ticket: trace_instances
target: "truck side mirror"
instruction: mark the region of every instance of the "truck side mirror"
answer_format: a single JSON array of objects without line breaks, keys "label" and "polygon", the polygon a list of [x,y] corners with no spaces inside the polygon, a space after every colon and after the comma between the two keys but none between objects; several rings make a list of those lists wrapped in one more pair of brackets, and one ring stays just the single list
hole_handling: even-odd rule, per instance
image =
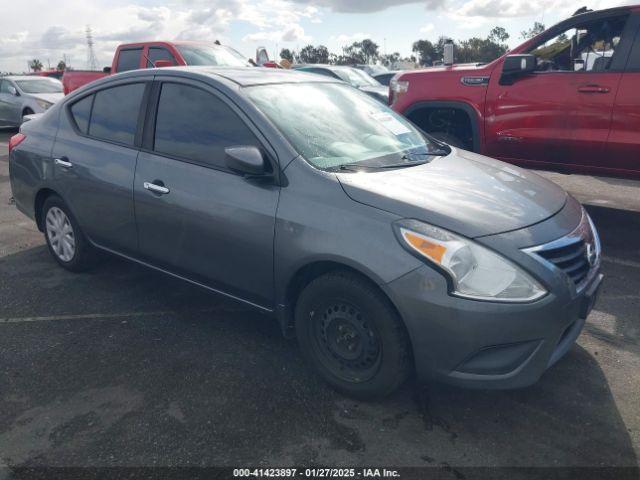
[{"label": "truck side mirror", "polygon": [[17,90],[13,85],[9,85],[7,89],[7,90],[10,94],[15,96],[19,96],[19,94]]},{"label": "truck side mirror", "polygon": [[112,73],[111,72],[111,67],[107,66],[103,68],[103,73],[108,74]]},{"label": "truck side mirror", "polygon": [[536,70],[537,63],[536,56],[529,54],[515,54],[511,55],[507,55],[504,60],[500,82],[501,85],[508,85],[513,84],[514,79],[520,76],[532,73]]}]

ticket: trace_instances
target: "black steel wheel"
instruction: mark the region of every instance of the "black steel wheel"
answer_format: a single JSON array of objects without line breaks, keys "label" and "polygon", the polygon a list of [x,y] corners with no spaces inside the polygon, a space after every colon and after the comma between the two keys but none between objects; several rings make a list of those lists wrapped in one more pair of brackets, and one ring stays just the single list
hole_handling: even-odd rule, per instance
[{"label": "black steel wheel", "polygon": [[399,387],[411,373],[411,351],[405,328],[397,313],[385,295],[373,284],[366,279],[354,273],[345,271],[335,271],[323,275],[310,282],[299,296],[295,310],[296,332],[302,352],[323,378],[337,390],[347,395],[362,399],[369,399],[387,395]]}]

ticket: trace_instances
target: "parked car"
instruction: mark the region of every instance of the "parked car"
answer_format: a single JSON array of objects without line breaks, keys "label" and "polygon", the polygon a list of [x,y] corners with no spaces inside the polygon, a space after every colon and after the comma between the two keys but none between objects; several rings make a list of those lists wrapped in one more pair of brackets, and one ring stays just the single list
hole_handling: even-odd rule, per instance
[{"label": "parked car", "polygon": [[24,124],[10,142],[10,181],[16,206],[37,223],[57,264],[74,272],[91,266],[95,249],[110,252],[239,301],[276,316],[286,336],[296,334],[303,353],[326,381],[342,392],[361,398],[387,394],[404,382],[414,367],[420,380],[435,379],[463,386],[506,388],[530,385],[567,352],[581,331],[602,280],[598,234],[583,207],[559,187],[533,173],[435,141],[381,103],[338,80],[293,71],[270,69],[194,69],[186,67],[131,72],[98,81],[66,98],[40,117]]},{"label": "parked car", "polygon": [[382,65],[362,64],[356,64],[352,66],[359,70],[366,72],[370,76],[375,77],[377,75],[385,73],[389,71],[386,67]]},{"label": "parked car", "polygon": [[392,71],[388,71],[372,75],[374,79],[375,79],[381,84],[385,86],[389,86],[391,79],[395,76],[400,72],[399,70],[396,70]]},{"label": "parked car", "polygon": [[62,85],[60,81],[52,78],[46,78],[35,76],[6,76],[0,78],[0,125],[7,126],[19,126],[24,116],[44,112],[64,96],[62,92]]},{"label": "parked car", "polygon": [[62,78],[64,71],[55,69],[52,69],[48,70],[43,70],[29,73],[28,75],[46,77],[51,77],[59,80]]},{"label": "parked car", "polygon": [[567,171],[640,177],[640,97],[637,92],[640,81],[640,5],[578,14],[549,29],[486,66],[448,66],[403,72],[392,81],[393,110],[405,115],[423,130],[443,140],[470,150],[528,167],[555,168]]},{"label": "parked car", "polygon": [[120,45],[116,50],[111,67],[107,67],[102,71],[84,71],[72,70],[66,71],[62,79],[65,94],[68,94],[81,86],[108,75],[136,69],[152,68],[158,66],[182,66],[187,65],[198,66],[251,66],[247,59],[234,49],[228,46],[216,44],[196,42],[164,42],[155,41]]},{"label": "parked car", "polygon": [[352,67],[344,66],[339,66],[319,64],[294,66],[296,70],[323,75],[329,77],[343,81],[364,92],[382,102],[387,104],[389,99],[389,90],[365,72]]}]

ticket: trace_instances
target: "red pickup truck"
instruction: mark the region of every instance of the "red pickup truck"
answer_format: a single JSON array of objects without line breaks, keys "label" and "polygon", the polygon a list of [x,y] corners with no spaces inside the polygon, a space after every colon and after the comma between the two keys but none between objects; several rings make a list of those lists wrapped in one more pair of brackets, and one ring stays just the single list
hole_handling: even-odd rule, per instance
[{"label": "red pickup truck", "polygon": [[551,168],[568,171],[640,178],[640,6],[629,6],[576,15],[556,25],[487,65],[450,65],[400,73],[391,81],[390,102],[394,110],[403,114],[425,131],[454,145],[526,167]]},{"label": "red pickup truck", "polygon": [[208,65],[225,66],[250,66],[249,62],[238,52],[230,47],[217,44],[194,42],[169,42],[155,41],[119,45],[117,49],[111,67],[107,67],[102,71],[84,71],[70,70],[65,72],[62,78],[63,87],[65,95],[90,82],[107,75],[130,70],[160,66]]}]

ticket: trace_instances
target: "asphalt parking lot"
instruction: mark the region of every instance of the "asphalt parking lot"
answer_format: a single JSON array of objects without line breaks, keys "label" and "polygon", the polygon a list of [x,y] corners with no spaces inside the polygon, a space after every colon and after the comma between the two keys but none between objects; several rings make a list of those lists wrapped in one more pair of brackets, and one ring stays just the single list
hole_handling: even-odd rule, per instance
[{"label": "asphalt parking lot", "polygon": [[638,466],[640,440],[640,183],[549,174],[586,202],[603,239],[605,286],[578,344],[534,386],[518,391],[470,391],[439,385],[419,386],[411,382],[391,398],[375,403],[357,402],[341,396],[326,387],[303,361],[295,343],[282,338],[276,325],[266,316],[144,268],[111,258],[89,273],[73,275],[56,266],[34,224],[11,206],[6,146],[11,131],[0,131],[0,462],[0,478],[20,478],[21,466],[282,466],[286,465],[373,466],[430,466],[452,479],[474,478],[465,467],[569,467]]}]

